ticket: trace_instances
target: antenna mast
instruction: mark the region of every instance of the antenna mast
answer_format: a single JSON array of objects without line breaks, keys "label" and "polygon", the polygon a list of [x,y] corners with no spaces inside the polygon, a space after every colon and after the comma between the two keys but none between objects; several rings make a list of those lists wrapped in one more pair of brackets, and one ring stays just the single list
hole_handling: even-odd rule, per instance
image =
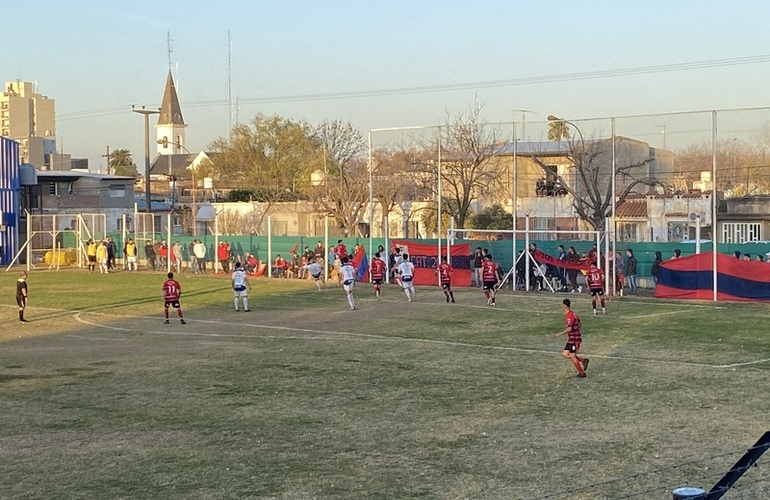
[{"label": "antenna mast", "polygon": [[228,28],[228,92],[229,114],[229,130],[232,131],[234,113],[232,85],[232,48],[231,33]]},{"label": "antenna mast", "polygon": [[169,72],[171,72],[173,67],[172,60],[173,44],[173,40],[170,35],[170,31],[167,31],[167,61]]}]

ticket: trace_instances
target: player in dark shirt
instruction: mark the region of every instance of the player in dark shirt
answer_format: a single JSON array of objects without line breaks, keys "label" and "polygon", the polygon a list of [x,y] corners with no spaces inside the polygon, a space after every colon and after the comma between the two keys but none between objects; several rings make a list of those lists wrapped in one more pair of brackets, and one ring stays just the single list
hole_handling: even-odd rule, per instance
[{"label": "player in dark shirt", "polygon": [[386,263],[381,258],[380,252],[376,252],[370,266],[371,277],[376,299],[379,300],[382,285],[386,268]]},{"label": "player in dark shirt", "polygon": [[435,274],[438,274],[440,279],[440,283],[444,292],[447,302],[455,303],[453,292],[451,289],[451,276],[453,272],[453,268],[447,261],[447,257],[442,257],[441,262],[436,269]]},{"label": "player in dark shirt", "polygon": [[28,289],[26,280],[27,276],[27,272],[22,270],[20,278],[17,280],[16,287],[16,299],[18,306],[19,316],[19,320],[22,324],[28,322],[24,317],[24,313],[28,299]]},{"label": "player in dark shirt", "polygon": [[577,377],[586,378],[585,370],[589,364],[589,359],[578,355],[581,342],[582,342],[581,325],[580,319],[571,309],[571,303],[570,299],[564,299],[561,307],[565,315],[566,325],[565,329],[555,335],[557,337],[564,335],[568,335],[568,341],[563,350],[562,356],[570,360],[578,371]]},{"label": "player in dark shirt", "polygon": [[173,307],[177,309],[178,315],[182,324],[186,324],[184,319],[179,300],[181,293],[181,286],[174,278],[174,273],[170,271],[167,275],[168,280],[164,282],[162,289],[162,296],[164,303],[164,315],[165,319],[164,324],[169,324],[169,307]]}]

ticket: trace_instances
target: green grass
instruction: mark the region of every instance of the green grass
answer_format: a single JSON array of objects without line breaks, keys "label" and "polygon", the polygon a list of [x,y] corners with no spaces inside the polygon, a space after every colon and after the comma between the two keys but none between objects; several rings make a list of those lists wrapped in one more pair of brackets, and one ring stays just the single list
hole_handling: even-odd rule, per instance
[{"label": "green grass", "polygon": [[[118,272],[107,276],[71,271],[30,273],[30,324],[18,325],[13,299],[15,272],[0,276],[0,289],[7,291],[0,333],[0,498],[297,498],[387,499],[394,498],[530,498],[747,447],[767,428],[769,362],[748,363],[769,358],[768,305],[661,301],[646,297],[609,301],[609,316],[591,317],[589,297],[570,295],[585,327],[583,351],[592,358],[587,379],[575,379],[573,367],[559,356],[565,340],[552,337],[564,327],[559,295],[500,293],[497,308],[490,308],[478,290],[456,290],[458,304],[446,304],[437,288],[420,288],[416,302],[408,303],[395,287],[386,286],[381,300],[375,303],[368,285],[357,286],[358,311],[348,312],[342,290],[330,286],[320,293],[308,282],[259,279],[250,295],[253,313],[233,313],[228,278],[181,275],[182,303],[189,325],[163,325],[160,295],[163,274]],[[682,469],[645,477],[636,484],[614,484],[557,498],[608,498],[636,488],[695,481],[704,470]],[[664,491],[651,498],[670,498]]]}]

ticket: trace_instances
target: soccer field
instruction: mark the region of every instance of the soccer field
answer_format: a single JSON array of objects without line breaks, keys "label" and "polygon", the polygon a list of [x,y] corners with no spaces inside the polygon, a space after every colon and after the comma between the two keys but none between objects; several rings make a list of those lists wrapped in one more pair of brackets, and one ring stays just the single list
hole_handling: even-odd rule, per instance
[{"label": "soccer field", "polygon": [[[476,289],[456,289],[457,304],[447,304],[439,288],[418,288],[417,299],[410,304],[395,286],[387,285],[376,302],[369,285],[357,284],[357,311],[349,311],[341,288],[329,284],[322,292],[306,281],[262,278],[252,282],[251,313],[234,313],[228,277],[180,275],[185,326],[172,313],[170,325],[162,324],[161,273],[120,273],[101,275],[72,270],[30,273],[29,324],[18,324],[13,294],[16,271],[0,276],[6,298],[0,308],[0,449],[2,498],[342,498],[510,499],[515,498],[616,498],[649,488],[652,493],[638,498],[670,498],[670,487],[688,483],[709,487],[735,461],[735,455],[681,467],[685,463],[747,448],[768,428],[770,358],[769,305],[665,301],[643,296],[609,300],[607,316],[592,317],[588,295],[501,292],[493,309]],[[583,353],[591,359],[587,379],[576,379],[574,367],[560,356],[566,338],[554,338],[565,322],[558,304],[567,295],[583,321]],[[618,476],[626,479],[590,487]]]}]

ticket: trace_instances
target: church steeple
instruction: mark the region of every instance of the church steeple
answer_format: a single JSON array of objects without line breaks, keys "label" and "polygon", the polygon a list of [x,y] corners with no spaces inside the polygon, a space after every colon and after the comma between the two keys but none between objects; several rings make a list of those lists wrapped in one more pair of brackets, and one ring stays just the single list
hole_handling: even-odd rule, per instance
[{"label": "church steeple", "polygon": [[164,94],[156,127],[157,131],[158,147],[158,153],[162,155],[169,154],[180,154],[185,151],[177,145],[185,146],[185,129],[187,126],[184,121],[171,71],[169,71],[165,87]]}]

